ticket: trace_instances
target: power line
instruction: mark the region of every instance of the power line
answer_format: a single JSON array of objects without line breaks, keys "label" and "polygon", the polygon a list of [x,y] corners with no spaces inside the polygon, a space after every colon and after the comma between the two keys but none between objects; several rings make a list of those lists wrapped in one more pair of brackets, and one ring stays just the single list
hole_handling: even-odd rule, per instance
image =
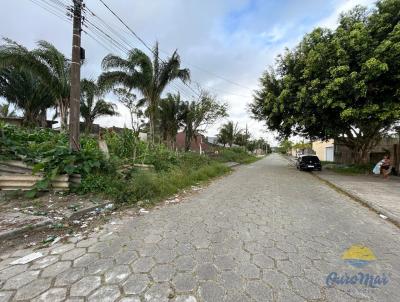
[{"label": "power line", "polygon": [[[253,91],[254,90],[250,88],[235,82],[224,77],[218,75],[214,73],[204,69],[191,63],[187,62],[185,62],[189,65],[205,73],[207,73],[215,77],[237,86],[242,88],[247,89],[251,91]],[[184,59],[183,61],[185,61]]]},{"label": "power line", "polygon": [[54,15],[66,22],[71,22],[69,18],[67,17],[67,13],[64,14],[64,11],[60,10],[60,9],[53,6],[49,5],[49,3],[44,0],[28,0],[30,1],[38,6],[42,8],[53,15]]},{"label": "power line", "polygon": [[[42,0],[29,0],[29,1],[45,10],[51,14],[57,17],[63,21],[72,24],[71,20],[68,16],[68,7],[67,5],[63,6],[67,11],[65,11],[60,7],[56,7],[53,5],[49,5],[48,1]],[[85,34],[91,38],[91,39],[99,44],[108,51],[113,52],[113,50],[98,39],[103,39],[104,41],[104,38],[97,34],[97,38],[95,33],[93,33],[93,34],[85,30],[82,30]]]},{"label": "power line", "polygon": [[[154,54],[154,50],[136,33],[127,25],[127,23],[122,20],[122,18],[117,15],[103,0],[98,0],[122,23],[149,51]],[[224,77],[220,76],[217,75],[204,69],[193,64],[188,63],[188,65],[190,65],[204,72],[208,73],[234,85],[247,89],[251,91],[252,91],[252,89],[240,84],[234,82]],[[191,86],[184,82],[182,83],[186,86],[197,95],[199,94],[191,87]],[[161,50],[160,51],[165,54],[166,54],[166,52]],[[165,63],[161,58],[160,59]]]},{"label": "power line", "polygon": [[[89,37],[108,51],[113,52],[113,51],[107,44],[111,45],[116,50],[128,56],[130,49],[134,47],[124,36],[120,34],[96,14],[86,6],[83,9],[89,11],[91,15],[97,18],[106,28],[103,27],[86,16],[83,23],[87,30],[81,30]],[[69,16],[70,6],[57,0],[29,0],[38,5],[59,18],[69,23],[72,23],[68,16]],[[194,95],[199,97],[199,93],[186,83],[176,82],[171,82],[171,86],[173,86],[176,91],[181,93],[181,95],[189,99]],[[146,44],[146,48],[150,50],[153,55],[154,51]],[[164,63],[166,63],[162,58],[158,58]],[[116,39],[112,36],[117,36],[117,39]],[[142,44],[145,41],[141,40]],[[128,28],[130,26],[124,25]]]},{"label": "power line", "polygon": [[[85,8],[91,15],[92,16],[100,21],[103,26],[105,26],[105,30],[109,30],[112,34],[116,35],[122,42],[129,46],[129,48],[134,48],[130,42],[117,30],[116,30],[106,22],[90,9],[86,6]],[[123,31],[126,33],[127,33],[125,30]]]},{"label": "power line", "polygon": [[[122,24],[145,46],[145,47],[153,53],[153,51],[141,37],[137,34],[119,17],[103,0],[99,0]],[[237,83],[224,77],[218,75],[193,64],[187,62],[187,64],[192,66],[204,72],[212,75],[223,80],[232,84],[252,91],[252,89],[243,85]],[[159,50],[164,53],[168,55],[165,51]]]},{"label": "power line", "polygon": [[154,54],[154,52],[152,48],[148,46],[146,42],[129,27],[114,11],[102,0],[98,0],[119,20],[138,40],[148,49],[148,50]]},{"label": "power line", "polygon": [[[180,84],[183,84],[179,82],[171,82],[170,84],[176,91],[181,93],[181,95],[188,99],[192,98],[191,97],[191,93],[186,92],[187,87]],[[109,33],[107,34],[104,33],[108,39],[114,39],[111,37],[112,33],[108,32],[112,29],[113,28],[106,23],[106,22],[96,15],[93,11],[88,8],[86,9],[93,15],[91,16],[95,16],[105,24],[109,30],[102,28]],[[129,55],[129,50],[125,46],[122,50],[121,47],[116,46],[116,48],[126,55]],[[125,42],[130,48],[134,48],[124,37],[120,37],[120,39],[125,41]],[[97,30],[102,31],[104,31],[98,27],[101,25],[97,25]],[[106,38],[102,37],[102,41]],[[96,34],[98,34],[97,31]]]},{"label": "power line", "polygon": [[[95,24],[88,19],[86,19],[85,22],[86,22],[92,26],[97,32],[103,35],[110,40],[110,42],[116,46],[118,48],[124,51],[129,52],[129,48],[128,48],[119,42],[114,39],[107,33]],[[88,26],[87,26],[88,28],[90,27]]]},{"label": "power line", "polygon": [[[102,29],[100,29],[100,25],[95,25],[98,31],[101,31],[102,33],[107,36],[110,40],[113,40],[113,38],[111,37],[111,35],[114,35],[117,36],[122,41],[122,43],[118,42],[118,45],[121,46],[122,43],[125,43],[129,48],[123,47],[123,49],[121,50],[121,48],[119,47],[120,50],[127,55],[129,55],[129,48],[136,48],[134,46],[132,46],[131,43],[126,40],[126,38],[117,32],[115,29],[105,22],[105,21],[100,17],[92,10],[90,8],[86,6],[87,11],[90,13],[93,17],[96,17],[106,28],[103,27]],[[181,93],[184,97],[188,98],[188,99],[192,97],[190,95],[191,93],[189,93],[186,91],[186,89],[189,89],[196,94],[198,93],[192,89],[190,86],[183,86],[182,83],[179,82],[173,82],[171,83],[171,86],[173,86],[176,91]],[[154,54],[154,51],[152,49],[150,49],[152,54]],[[105,31],[109,33],[105,33]],[[162,60],[165,63],[161,58],[159,59]],[[146,48],[149,49],[149,47]]]},{"label": "power line", "polygon": [[[151,52],[151,53],[155,55],[155,51],[137,34],[122,20],[122,18],[117,15],[103,0],[98,0],[120,21],[138,40]],[[182,83],[186,86],[198,96],[199,96],[197,92],[191,87],[186,83],[182,81]],[[157,56],[164,64],[166,63],[163,59],[158,56]]]},{"label": "power line", "polygon": [[[198,66],[186,61],[187,60],[182,59],[182,61],[186,63],[186,64],[199,70],[203,72],[211,75],[215,77],[225,81],[233,85],[235,85],[239,87],[252,91],[254,90],[250,88],[235,82],[224,77],[218,75],[201,67]],[[168,55],[166,51],[160,50],[163,53]]]}]

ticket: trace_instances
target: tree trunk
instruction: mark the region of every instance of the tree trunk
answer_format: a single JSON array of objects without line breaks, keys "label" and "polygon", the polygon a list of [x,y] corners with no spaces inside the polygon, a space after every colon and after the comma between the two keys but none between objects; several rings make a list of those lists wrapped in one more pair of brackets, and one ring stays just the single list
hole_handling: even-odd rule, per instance
[{"label": "tree trunk", "polygon": [[40,126],[40,118],[37,117],[40,117],[40,113],[38,112],[25,111],[24,113],[23,122],[22,121],[23,126],[25,126],[31,128]]},{"label": "tree trunk", "polygon": [[62,132],[67,130],[68,122],[67,124],[68,114],[68,106],[66,101],[64,100],[66,99],[63,99],[59,101],[60,120],[60,124]]},{"label": "tree trunk", "polygon": [[370,149],[368,148],[362,147],[360,148],[356,148],[353,152],[354,156],[353,154],[354,163],[357,164],[367,164],[369,163],[369,159],[368,157]]},{"label": "tree trunk", "polygon": [[149,126],[150,142],[155,143],[155,119],[153,107],[154,106],[150,105],[149,112]]},{"label": "tree trunk", "polygon": [[93,124],[94,121],[89,120],[85,120],[84,125],[85,132],[86,134],[90,134],[92,132],[92,128]]},{"label": "tree trunk", "polygon": [[185,131],[185,152],[188,152],[190,149],[192,138],[191,131]]},{"label": "tree trunk", "polygon": [[47,111],[46,109],[42,109],[40,113],[40,126],[44,128],[47,128]]},{"label": "tree trunk", "polygon": [[137,132],[135,127],[134,124],[134,119],[133,114],[131,109],[130,108],[130,112],[131,124],[132,130],[136,135],[136,131]]},{"label": "tree trunk", "polygon": [[350,149],[352,157],[352,162],[355,164],[369,164],[369,154],[372,148],[378,144],[381,138],[380,134],[368,137],[364,136],[354,137],[350,139],[344,138],[337,139],[338,142],[341,143]]}]

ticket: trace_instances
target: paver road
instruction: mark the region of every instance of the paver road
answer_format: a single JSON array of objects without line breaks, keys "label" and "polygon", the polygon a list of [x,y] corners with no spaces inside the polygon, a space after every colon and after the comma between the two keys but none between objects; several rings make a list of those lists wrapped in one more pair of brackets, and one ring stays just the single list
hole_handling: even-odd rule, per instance
[{"label": "paver road", "polygon": [[9,263],[29,252],[23,250],[4,256],[0,264],[0,301],[132,301],[172,301],[176,302],[215,301],[239,302],[254,301],[400,301],[399,273],[400,235],[399,229],[366,208],[331,189],[307,173],[298,171],[278,155],[272,155],[256,163],[240,167],[231,175],[215,181],[207,188],[179,204],[166,206],[139,217],[125,217],[105,226],[104,230],[80,241],[60,244],[42,251],[46,256],[28,264],[14,265]]}]

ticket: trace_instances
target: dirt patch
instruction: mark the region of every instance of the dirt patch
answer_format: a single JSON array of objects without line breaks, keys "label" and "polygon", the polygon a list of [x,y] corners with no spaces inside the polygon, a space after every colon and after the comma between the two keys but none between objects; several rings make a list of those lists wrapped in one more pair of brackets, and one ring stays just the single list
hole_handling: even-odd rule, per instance
[{"label": "dirt patch", "polygon": [[74,194],[69,194],[53,192],[41,194],[38,198],[32,199],[26,198],[22,192],[10,192],[6,193],[2,192],[0,196],[0,252],[4,252],[17,246],[28,247],[36,247],[49,244],[55,240],[59,241],[64,238],[70,236],[79,236],[87,233],[104,223],[109,215],[116,214],[114,205],[111,201],[100,198],[97,196],[88,195],[82,196]]},{"label": "dirt patch", "polygon": [[[31,216],[37,219],[51,219],[51,223],[38,229],[27,229],[22,233],[0,241],[0,255],[22,248],[32,248],[36,251],[46,247],[56,242],[62,242],[72,237],[83,238],[93,232],[97,232],[102,229],[104,224],[109,222],[110,220],[128,216],[132,217],[142,215],[146,215],[148,211],[157,210],[165,206],[171,206],[183,202],[192,196],[197,194],[210,184],[211,180],[206,182],[200,183],[183,190],[179,193],[155,204],[152,204],[147,201],[139,202],[135,205],[121,205],[110,207],[106,206],[113,204],[108,200],[102,199],[97,196],[86,195],[80,196],[73,194],[66,195],[61,193],[47,193],[33,200],[26,199],[23,195],[17,194],[4,194],[0,193],[0,222],[4,213]],[[85,213],[78,219],[73,218],[75,213],[82,211],[90,206],[99,206],[99,207]],[[18,222],[19,227],[24,222]],[[8,227],[5,222],[3,227]],[[226,176],[222,176],[215,179],[222,178]],[[106,204],[105,208],[100,206]]]},{"label": "dirt patch", "polygon": [[43,193],[38,197],[34,199],[29,199],[25,197],[23,192],[10,192],[8,193],[0,193],[0,212],[17,212],[37,216],[45,216],[57,220],[61,220],[61,218],[68,218],[74,213],[85,209],[92,208],[96,206],[100,206],[107,202],[112,203],[111,201],[105,200],[96,196],[87,195],[83,196],[74,194],[68,194],[59,192]]}]

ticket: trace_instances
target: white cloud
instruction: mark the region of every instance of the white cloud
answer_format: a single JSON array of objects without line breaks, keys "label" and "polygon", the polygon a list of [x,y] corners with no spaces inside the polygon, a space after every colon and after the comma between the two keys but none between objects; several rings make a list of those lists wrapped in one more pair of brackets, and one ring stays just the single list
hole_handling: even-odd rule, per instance
[{"label": "white cloud", "polygon": [[316,24],[317,26],[329,28],[334,29],[338,24],[338,19],[341,13],[345,12],[350,10],[356,6],[359,5],[367,7],[370,7],[377,1],[373,0],[341,0],[343,1],[338,1],[337,0],[338,4],[336,8],[332,14],[325,18],[321,20]]}]

